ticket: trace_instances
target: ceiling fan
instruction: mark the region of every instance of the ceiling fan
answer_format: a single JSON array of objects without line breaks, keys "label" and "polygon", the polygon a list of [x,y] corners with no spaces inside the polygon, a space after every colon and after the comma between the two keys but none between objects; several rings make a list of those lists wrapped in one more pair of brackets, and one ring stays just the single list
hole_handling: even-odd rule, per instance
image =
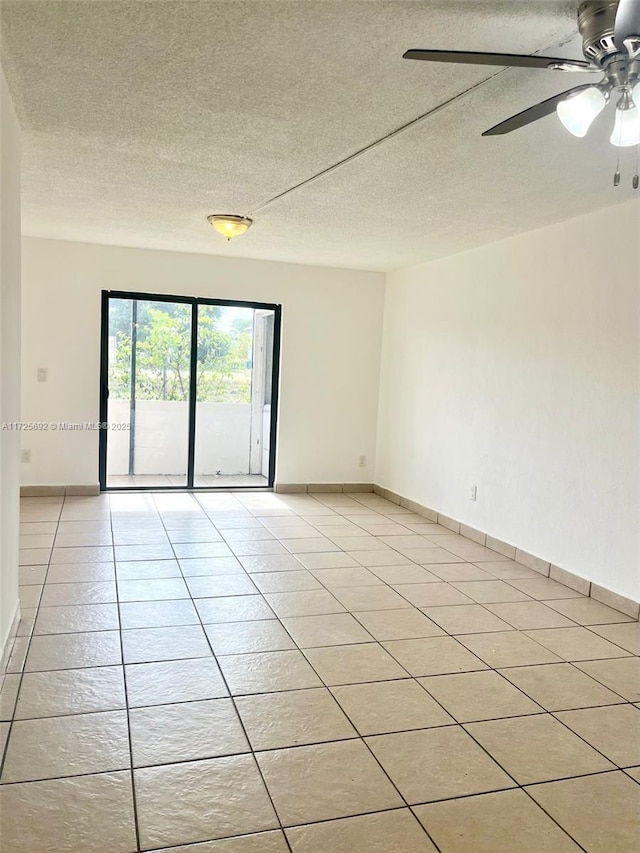
[{"label": "ceiling fan", "polygon": [[624,147],[640,144],[640,0],[586,0],[578,7],[578,27],[583,40],[583,52],[586,59],[576,61],[531,55],[411,49],[402,58],[425,61],[544,69],[567,72],[602,73],[603,77],[598,82],[577,86],[524,110],[484,132],[483,137],[505,134],[532,123],[556,111],[561,122],[568,131],[578,137],[584,137],[595,119],[614,97],[618,96],[615,123],[610,142],[615,146]]}]

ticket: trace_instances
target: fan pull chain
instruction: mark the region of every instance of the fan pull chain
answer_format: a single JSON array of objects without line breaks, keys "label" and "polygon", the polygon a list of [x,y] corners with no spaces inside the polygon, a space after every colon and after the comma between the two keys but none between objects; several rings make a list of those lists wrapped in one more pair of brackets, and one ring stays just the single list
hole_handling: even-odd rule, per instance
[{"label": "fan pull chain", "polygon": [[621,179],[620,166],[620,152],[618,148],[617,158],[616,171],[614,175],[613,183],[614,187],[619,187]]},{"label": "fan pull chain", "polygon": [[640,186],[639,164],[640,154],[640,146],[636,146],[636,167],[635,174],[632,181],[632,185],[634,190],[638,190]]}]

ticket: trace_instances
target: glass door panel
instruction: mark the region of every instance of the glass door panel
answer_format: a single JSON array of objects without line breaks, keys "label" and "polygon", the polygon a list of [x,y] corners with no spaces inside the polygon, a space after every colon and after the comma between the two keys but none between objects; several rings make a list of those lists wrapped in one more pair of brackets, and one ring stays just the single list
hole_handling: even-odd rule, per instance
[{"label": "glass door panel", "polygon": [[146,486],[150,487],[187,486],[189,411],[192,306],[185,303],[146,299],[110,298],[108,302],[108,376],[107,423],[121,425],[118,429],[110,428],[107,445],[106,473],[107,487]]},{"label": "glass door panel", "polygon": [[260,333],[257,322],[258,309],[247,307],[201,304],[198,307],[197,375],[196,392],[194,487],[268,486],[268,470],[263,472],[262,457],[263,431],[261,414],[262,403],[259,408],[260,418],[258,423],[256,372],[256,364],[261,371],[265,353],[258,339]]}]

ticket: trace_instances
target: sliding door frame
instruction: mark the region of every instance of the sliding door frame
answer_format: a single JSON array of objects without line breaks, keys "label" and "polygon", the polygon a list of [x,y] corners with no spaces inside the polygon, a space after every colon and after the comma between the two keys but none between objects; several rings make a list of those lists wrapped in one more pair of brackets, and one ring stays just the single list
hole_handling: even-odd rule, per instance
[{"label": "sliding door frame", "polygon": [[[187,481],[185,485],[111,487],[107,486],[107,458],[109,429],[103,428],[99,429],[99,480],[101,492],[108,491],[178,491],[191,490],[198,491],[227,490],[259,491],[273,488],[275,478],[281,335],[281,305],[277,304],[227,299],[216,299],[127,291],[103,290],[101,296],[100,388],[100,424],[108,424],[109,325],[109,299],[127,299],[133,301],[169,302],[191,305],[191,334],[187,470]],[[274,328],[270,427],[268,486],[194,486],[197,395],[197,355],[198,311],[200,305],[207,306],[234,307],[274,311]]]}]

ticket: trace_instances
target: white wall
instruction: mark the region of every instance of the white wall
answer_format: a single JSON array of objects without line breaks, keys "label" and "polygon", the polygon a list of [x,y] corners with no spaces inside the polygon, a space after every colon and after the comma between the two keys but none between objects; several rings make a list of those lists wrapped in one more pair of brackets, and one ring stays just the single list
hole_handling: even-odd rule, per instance
[{"label": "white wall", "polygon": [[[100,291],[108,289],[282,303],[282,354],[276,478],[278,482],[371,482],[373,476],[384,285],[383,274],[238,259],[27,238],[23,239],[23,420],[31,422],[78,422],[99,420],[99,385]],[[98,475],[98,444],[96,432],[46,432],[23,434],[23,446],[32,450],[32,463],[22,465],[23,484],[96,484]],[[39,367],[49,368],[48,383],[37,383],[35,373]],[[367,455],[369,467],[358,467],[359,455]]]},{"label": "white wall", "polygon": [[[4,76],[0,71],[0,354],[0,423],[20,420],[20,131]],[[19,432],[0,431],[0,661],[3,656],[11,628],[18,611],[18,543],[19,517]]]},{"label": "white wall", "polygon": [[[379,484],[482,530],[630,598],[640,600],[638,466],[638,318],[639,228],[638,205],[633,202],[442,260],[391,273],[387,281],[376,476]],[[469,501],[469,487],[478,485],[477,503]]]}]

